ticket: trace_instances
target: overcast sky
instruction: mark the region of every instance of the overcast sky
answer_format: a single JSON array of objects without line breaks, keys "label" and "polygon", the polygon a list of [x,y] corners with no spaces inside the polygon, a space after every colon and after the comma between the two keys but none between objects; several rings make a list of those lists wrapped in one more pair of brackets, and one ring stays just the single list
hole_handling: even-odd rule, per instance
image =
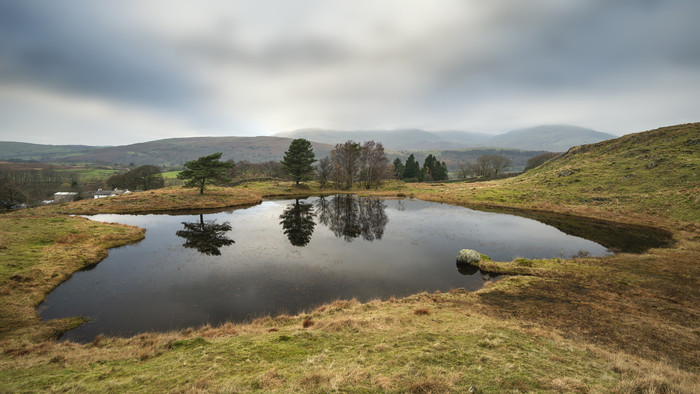
[{"label": "overcast sky", "polygon": [[195,136],[264,135],[308,127],[352,130],[410,128],[498,133],[543,124],[572,124],[618,135],[700,120],[700,0],[473,0],[223,1],[181,1],[3,0],[0,4],[0,140],[61,144],[118,145],[172,137]]}]

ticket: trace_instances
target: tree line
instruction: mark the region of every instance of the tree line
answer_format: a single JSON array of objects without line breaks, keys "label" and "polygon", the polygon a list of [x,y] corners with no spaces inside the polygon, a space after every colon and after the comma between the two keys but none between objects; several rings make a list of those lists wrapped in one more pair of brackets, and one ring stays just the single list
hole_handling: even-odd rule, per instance
[{"label": "tree line", "polygon": [[108,186],[113,189],[146,190],[155,189],[164,187],[164,180],[161,171],[158,167],[151,165],[143,165],[127,172],[110,176],[106,182]]},{"label": "tree line", "polygon": [[316,178],[322,188],[332,181],[338,189],[351,189],[355,183],[359,183],[362,187],[369,188],[373,186],[377,187],[383,179],[387,178],[390,173],[388,162],[383,145],[374,141],[368,141],[361,143],[350,140],[343,143],[336,144],[330,155],[319,160],[317,166],[312,164],[317,161],[310,142],[303,138],[292,141],[281,162],[283,170],[296,184]]},{"label": "tree line", "polygon": [[442,162],[438,161],[432,154],[429,154],[424,161],[423,166],[421,167],[412,153],[407,159],[405,165],[400,158],[396,158],[393,163],[393,174],[398,179],[409,181],[439,181],[448,179],[448,170],[444,161]]}]

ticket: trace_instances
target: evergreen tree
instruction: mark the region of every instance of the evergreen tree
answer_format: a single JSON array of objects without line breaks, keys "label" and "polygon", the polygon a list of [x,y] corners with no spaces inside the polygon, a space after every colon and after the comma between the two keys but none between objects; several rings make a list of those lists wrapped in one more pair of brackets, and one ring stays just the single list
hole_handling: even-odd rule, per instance
[{"label": "evergreen tree", "polygon": [[397,157],[394,161],[393,164],[393,172],[397,180],[398,179],[403,179],[403,176],[405,167],[400,158]]},{"label": "evergreen tree", "polygon": [[424,161],[422,169],[423,179],[430,181],[435,180],[434,174],[436,165],[436,161],[435,157],[431,154],[429,154]]},{"label": "evergreen tree", "polygon": [[206,183],[223,182],[227,182],[231,180],[226,177],[226,171],[236,165],[232,162],[224,162],[218,161],[223,153],[219,152],[208,156],[203,156],[195,160],[184,163],[185,169],[178,174],[178,178],[186,181],[184,187],[195,187],[200,189],[200,194],[203,194]]},{"label": "evergreen tree", "polygon": [[310,141],[300,138],[292,141],[281,162],[285,171],[296,183],[298,185],[300,181],[311,180],[314,172],[313,164],[316,160]]},{"label": "evergreen tree", "polygon": [[441,179],[439,180],[448,180],[449,178],[447,166],[445,162],[441,162]]},{"label": "evergreen tree", "polygon": [[447,167],[445,163],[437,160],[438,159],[431,154],[425,159],[422,171],[425,180],[439,181],[448,179],[447,171]]},{"label": "evergreen tree", "polygon": [[403,179],[418,179],[420,176],[420,167],[419,163],[415,159],[414,154],[412,154],[407,158],[403,175]]}]

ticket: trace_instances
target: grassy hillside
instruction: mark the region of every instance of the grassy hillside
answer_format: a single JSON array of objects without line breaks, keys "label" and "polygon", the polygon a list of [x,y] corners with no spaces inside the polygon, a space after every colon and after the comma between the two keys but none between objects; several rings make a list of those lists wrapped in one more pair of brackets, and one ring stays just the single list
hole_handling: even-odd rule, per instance
[{"label": "grassy hillside", "polygon": [[637,212],[668,217],[679,221],[690,222],[700,222],[700,122],[627,135],[617,139],[573,148],[566,153],[531,171],[520,178],[506,183],[511,189],[537,189],[538,199],[547,199],[554,203],[567,204],[583,204],[600,207],[622,205],[633,208]]},{"label": "grassy hillside", "polygon": [[87,345],[51,340],[81,319],[40,322],[33,309],[46,292],[81,266],[99,261],[107,247],[127,243],[142,236],[132,228],[96,223],[58,213],[121,212],[175,208],[229,206],[267,196],[314,194],[319,191],[316,183],[297,187],[289,183],[251,183],[228,189],[212,188],[210,195],[174,188],[99,201],[78,202],[0,216],[0,391],[103,391],[272,392],[311,391],[467,392],[472,385],[480,392],[573,392],[700,393],[700,193],[697,173],[700,157],[700,123],[664,128],[578,148],[516,178],[480,183],[419,184],[387,183],[383,189],[357,192],[395,196],[399,193],[454,204],[512,208],[515,213],[550,211],[660,227],[673,234],[673,246],[653,248],[641,254],[618,254],[610,257],[479,262],[479,269],[510,275],[475,292],[422,293],[402,299],[369,302],[337,301],[296,316],[261,317],[246,323],[205,326],[167,333],[145,333],[128,339],[99,337]]},{"label": "grassy hillside", "polygon": [[588,216],[599,216],[623,220],[631,214],[651,216],[682,222],[700,222],[700,123],[692,123],[628,135],[612,140],[577,147],[520,176],[496,182],[486,182],[475,184],[459,184],[449,187],[441,185],[410,185],[411,190],[424,198],[439,199],[448,202],[456,200],[467,200],[472,204],[504,205],[548,210],[569,211]]}]

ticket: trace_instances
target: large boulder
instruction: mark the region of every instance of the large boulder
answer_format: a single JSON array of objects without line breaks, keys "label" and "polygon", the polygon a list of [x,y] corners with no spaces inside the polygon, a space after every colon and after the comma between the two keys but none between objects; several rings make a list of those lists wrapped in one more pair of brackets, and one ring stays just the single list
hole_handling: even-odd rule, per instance
[{"label": "large boulder", "polygon": [[463,249],[458,252],[457,258],[457,263],[461,264],[478,265],[482,259],[482,255],[478,252],[474,250],[470,249]]}]

